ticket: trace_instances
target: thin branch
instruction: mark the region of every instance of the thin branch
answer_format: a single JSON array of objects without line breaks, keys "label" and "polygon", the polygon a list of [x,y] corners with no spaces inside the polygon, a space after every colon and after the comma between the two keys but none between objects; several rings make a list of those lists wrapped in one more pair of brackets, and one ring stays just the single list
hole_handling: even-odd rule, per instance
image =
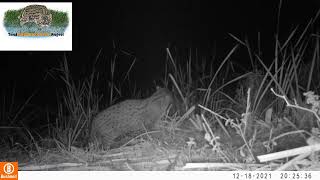
[{"label": "thin branch", "polygon": [[316,114],[318,113],[310,109],[303,107],[299,106],[295,100],[295,104],[290,103],[287,97],[284,95],[277,94],[273,89],[272,87],[271,90],[274,94],[276,96],[280,98],[284,99],[284,100],[286,103],[287,107],[291,107],[296,108],[298,109],[307,111],[313,113],[319,122],[320,122],[320,118],[318,114]]}]

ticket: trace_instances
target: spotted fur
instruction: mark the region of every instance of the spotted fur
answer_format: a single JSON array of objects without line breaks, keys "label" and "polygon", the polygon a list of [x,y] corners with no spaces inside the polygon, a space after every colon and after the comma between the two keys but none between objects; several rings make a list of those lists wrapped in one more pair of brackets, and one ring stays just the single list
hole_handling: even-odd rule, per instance
[{"label": "spotted fur", "polygon": [[50,25],[52,21],[52,15],[48,9],[47,10],[46,6],[40,5],[28,5],[30,6],[26,6],[23,10],[21,16],[19,16],[20,21],[20,25],[22,26],[25,24],[30,22],[31,23],[33,22],[37,25],[41,27],[47,26],[51,26]]},{"label": "spotted fur", "polygon": [[92,124],[90,136],[92,141],[97,141],[107,147],[113,144],[115,139],[120,136],[130,132],[140,131],[145,129],[150,130],[159,128],[159,124],[162,118],[169,107],[174,101],[173,97],[170,91],[164,88],[158,88],[156,92],[149,97],[144,99],[129,99],[114,105],[106,109],[101,112],[93,119]]}]

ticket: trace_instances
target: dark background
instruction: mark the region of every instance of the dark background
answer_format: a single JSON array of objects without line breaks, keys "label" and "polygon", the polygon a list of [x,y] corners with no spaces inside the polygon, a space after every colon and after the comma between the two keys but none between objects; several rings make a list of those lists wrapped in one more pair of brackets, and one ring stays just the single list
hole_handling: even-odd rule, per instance
[{"label": "dark background", "polygon": [[[122,49],[132,53],[132,57],[121,54],[117,60],[120,73],[129,66],[135,56],[138,60],[131,73],[132,78],[137,84],[139,88],[148,88],[153,85],[153,81],[159,79],[162,73],[166,54],[165,47],[176,47],[181,50],[191,48],[196,49],[204,56],[210,57],[214,55],[219,59],[223,58],[236,43],[227,33],[231,33],[242,39],[246,37],[256,47],[257,34],[261,32],[261,42],[264,54],[266,60],[271,59],[273,55],[274,35],[276,31],[278,4],[279,0],[253,0],[241,1],[237,0],[205,1],[196,0],[192,1],[185,0],[181,1],[148,0],[107,1],[89,1],[73,1],[73,52],[0,52],[0,93],[9,92],[15,87],[17,101],[23,101],[33,93],[37,92],[31,102],[38,105],[48,105],[56,99],[56,90],[60,88],[58,81],[51,78],[45,78],[48,70],[58,66],[65,54],[75,79],[81,78],[89,72],[95,58],[101,49],[101,54],[98,68],[102,73],[109,74],[109,62],[117,50]],[[311,18],[315,16],[320,6],[319,0],[300,1],[296,0],[284,0],[281,9],[280,32],[280,40],[285,40],[293,29],[298,25],[302,31]],[[246,64],[249,58],[240,56],[236,59],[240,63]],[[117,45],[117,49],[112,48],[113,42]]]}]

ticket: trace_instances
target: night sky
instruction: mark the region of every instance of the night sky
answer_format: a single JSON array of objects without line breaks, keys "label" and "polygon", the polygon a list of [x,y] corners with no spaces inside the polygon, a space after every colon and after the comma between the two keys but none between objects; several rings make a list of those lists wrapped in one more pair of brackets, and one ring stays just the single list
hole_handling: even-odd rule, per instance
[{"label": "night sky", "polygon": [[[176,47],[182,50],[190,48],[198,49],[201,54],[208,57],[214,53],[221,60],[236,43],[227,33],[231,33],[242,39],[247,37],[252,44],[256,43],[258,32],[260,32],[263,51],[266,58],[272,58],[273,41],[276,28],[276,22],[279,0],[253,0],[241,1],[237,0],[209,1],[202,1],[198,0],[192,1],[164,1],[142,0],[134,1],[130,0],[126,1],[85,1],[79,0],[73,2],[73,52],[0,52],[0,70],[1,92],[7,92],[16,87],[17,100],[23,101],[33,93],[37,92],[32,102],[36,104],[49,104],[56,99],[55,92],[60,86],[54,79],[45,77],[47,71],[59,65],[65,54],[69,62],[70,68],[75,78],[80,78],[88,73],[97,53],[101,50],[99,61],[102,65],[97,68],[102,72],[108,74],[110,60],[115,52],[120,49],[130,52],[137,58],[137,62],[132,71],[132,77],[140,88],[150,88],[153,84],[153,80],[159,79],[162,72],[166,54],[165,47]],[[301,30],[316,13],[320,6],[319,0],[298,1],[294,0],[284,0],[281,11],[280,30],[280,40],[284,40],[298,24]],[[119,55],[118,60],[120,67],[117,71],[128,68],[133,58],[127,55]],[[246,58],[237,57],[237,61],[246,61]],[[113,41],[117,47],[115,51],[113,48]]]}]

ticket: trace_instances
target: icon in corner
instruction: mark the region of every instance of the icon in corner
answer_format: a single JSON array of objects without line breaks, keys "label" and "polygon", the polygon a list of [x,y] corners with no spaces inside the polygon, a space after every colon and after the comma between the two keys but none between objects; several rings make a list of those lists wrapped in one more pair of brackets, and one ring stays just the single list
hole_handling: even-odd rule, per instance
[{"label": "icon in corner", "polygon": [[18,162],[0,162],[0,179],[3,180],[17,180],[18,178]]}]

